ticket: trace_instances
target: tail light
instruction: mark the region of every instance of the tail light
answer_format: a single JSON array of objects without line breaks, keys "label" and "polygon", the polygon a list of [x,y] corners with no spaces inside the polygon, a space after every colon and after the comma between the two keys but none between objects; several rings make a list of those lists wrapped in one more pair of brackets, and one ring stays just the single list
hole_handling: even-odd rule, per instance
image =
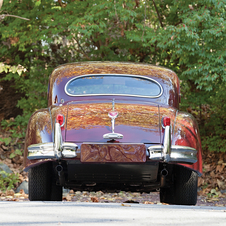
[{"label": "tail light", "polygon": [[65,122],[64,117],[62,114],[57,114],[56,118],[56,122],[58,122],[62,128],[63,124],[64,126],[64,120]]},{"label": "tail light", "polygon": [[191,146],[191,145],[188,140],[182,139],[178,139],[177,141],[176,139],[175,145],[184,146],[189,146],[187,147]]},{"label": "tail light", "polygon": [[171,121],[169,117],[164,117],[163,120],[163,125],[164,127],[169,126],[170,126],[170,123]]}]

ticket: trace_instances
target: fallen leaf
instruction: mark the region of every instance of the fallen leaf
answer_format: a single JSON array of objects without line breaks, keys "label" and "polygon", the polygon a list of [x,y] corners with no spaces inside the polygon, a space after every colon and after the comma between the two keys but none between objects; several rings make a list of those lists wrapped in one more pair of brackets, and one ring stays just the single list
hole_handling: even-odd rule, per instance
[{"label": "fallen leaf", "polygon": [[13,195],[15,196],[13,197],[18,198],[22,196],[22,194],[21,193],[17,193]]},{"label": "fallen leaf", "polygon": [[212,169],[211,164],[204,164],[203,168],[204,166],[204,172],[206,173],[211,171]]},{"label": "fallen leaf", "polygon": [[122,203],[121,205],[127,207],[131,207],[131,205],[127,205]]},{"label": "fallen leaf", "polygon": [[12,190],[7,190],[6,192],[6,196],[14,196],[15,192]]},{"label": "fallen leaf", "polygon": [[217,198],[210,198],[212,199],[207,199],[207,202],[212,202],[219,201],[219,199]]},{"label": "fallen leaf", "polygon": [[13,196],[7,196],[4,198],[9,199],[13,199]]},{"label": "fallen leaf", "polygon": [[220,174],[223,170],[225,166],[226,165],[220,164],[222,165],[217,165],[216,170],[216,172],[220,172]]},{"label": "fallen leaf", "polygon": [[211,170],[210,175],[212,178],[216,176],[215,172],[213,170],[212,172]]},{"label": "fallen leaf", "polygon": [[22,189],[18,192],[21,194],[25,194],[24,190]]},{"label": "fallen leaf", "polygon": [[221,204],[216,203],[215,206],[221,207],[225,207],[223,206],[225,205]]},{"label": "fallen leaf", "polygon": [[65,198],[66,198],[67,201],[71,201],[72,198],[68,193]]},{"label": "fallen leaf", "polygon": [[204,185],[205,181],[203,178],[199,177],[198,180],[198,187],[201,187],[199,186]]},{"label": "fallen leaf", "polygon": [[99,202],[98,198],[96,197],[91,197],[91,201],[94,202]]},{"label": "fallen leaf", "polygon": [[146,201],[142,204],[154,204],[154,202]]},{"label": "fallen leaf", "polygon": [[223,181],[219,181],[221,180],[217,179],[217,184],[220,190],[221,188],[223,190],[225,187],[225,182]]}]

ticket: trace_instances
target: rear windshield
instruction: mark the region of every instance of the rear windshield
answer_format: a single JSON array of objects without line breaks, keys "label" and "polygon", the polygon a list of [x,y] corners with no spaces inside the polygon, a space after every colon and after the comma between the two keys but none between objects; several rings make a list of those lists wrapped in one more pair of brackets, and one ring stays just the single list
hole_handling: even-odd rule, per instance
[{"label": "rear windshield", "polygon": [[65,91],[68,95],[72,96],[95,95],[119,95],[138,96],[157,97],[161,95],[162,89],[159,83],[154,80],[150,78],[136,76],[114,75],[88,75],[84,76],[78,77],[71,80],[66,84]]}]

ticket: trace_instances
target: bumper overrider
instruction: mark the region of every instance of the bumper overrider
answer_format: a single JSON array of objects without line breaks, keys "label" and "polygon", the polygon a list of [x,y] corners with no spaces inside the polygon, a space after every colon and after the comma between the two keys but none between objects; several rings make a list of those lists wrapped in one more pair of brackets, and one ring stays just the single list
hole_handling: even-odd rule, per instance
[{"label": "bumper overrider", "polygon": [[171,126],[165,126],[164,140],[163,145],[159,145],[151,146],[148,148],[149,154],[149,159],[159,161],[163,161],[167,163],[170,162],[186,163],[191,164],[197,162],[197,149],[186,146],[175,145],[171,145]]},{"label": "bumper overrider", "polygon": [[[147,148],[147,156],[150,160],[157,161],[162,161],[167,163],[172,162],[185,163],[192,164],[197,162],[197,150],[191,147],[175,145],[171,145],[171,130],[170,126],[165,126],[164,140],[163,145],[157,145],[151,146]],[[28,154],[27,158],[30,160],[35,159],[55,159],[70,158],[74,158],[77,156],[76,151],[78,147],[75,143],[67,142],[63,142],[61,132],[61,127],[59,123],[55,123],[54,138],[54,142],[42,143],[30,145],[28,148]]]},{"label": "bumper overrider", "polygon": [[26,157],[30,160],[35,159],[54,159],[69,158],[73,158],[77,156],[76,151],[78,147],[77,144],[69,142],[63,142],[61,132],[61,125],[57,122],[56,124],[55,122],[54,137],[54,142],[43,143],[35,144],[28,146],[28,157]]}]

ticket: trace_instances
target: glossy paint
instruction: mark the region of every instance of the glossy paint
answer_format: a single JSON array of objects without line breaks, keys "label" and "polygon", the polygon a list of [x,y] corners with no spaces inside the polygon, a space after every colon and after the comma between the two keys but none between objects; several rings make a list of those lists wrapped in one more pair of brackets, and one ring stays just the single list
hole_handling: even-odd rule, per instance
[{"label": "glossy paint", "polygon": [[[63,114],[66,120],[62,132],[63,141],[74,142],[79,146],[77,159],[80,160],[80,147],[83,142],[96,142],[107,143],[107,140],[103,138],[104,134],[112,132],[111,127],[111,119],[108,115],[112,110],[112,100],[115,99],[115,109],[118,113],[115,123],[115,132],[123,135],[123,139],[116,141],[120,143],[144,143],[146,147],[156,144],[162,144],[164,131],[161,121],[163,117],[170,117],[171,123],[172,145],[179,145],[188,146],[194,148],[198,151],[198,162],[190,165],[185,166],[200,172],[202,172],[202,167],[201,144],[197,123],[190,114],[178,111],[179,101],[179,92],[180,90],[178,77],[173,71],[161,67],[144,64],[109,62],[86,62],[62,65],[56,68],[51,75],[49,80],[48,109],[42,109],[34,113],[29,121],[25,144],[24,165],[25,169],[46,160],[27,160],[27,147],[32,144],[49,142],[53,141],[52,137],[53,133],[52,125],[54,124],[57,114]],[[64,91],[64,87],[67,82],[74,77],[88,74],[127,74],[147,76],[152,78],[159,82],[163,88],[163,95],[155,99],[139,97],[111,96],[70,97]]]},{"label": "glossy paint", "polygon": [[[83,75],[98,74],[102,74],[139,75],[154,79],[162,85],[164,90],[163,95],[160,97],[155,99],[155,102],[162,104],[164,104],[178,108],[179,106],[179,94],[180,90],[179,85],[179,80],[176,74],[172,71],[168,69],[162,67],[145,64],[128,63],[120,62],[81,62],[77,63],[74,63],[62,65],[56,68],[52,73],[49,80],[49,85],[48,106],[57,105],[63,102],[78,100],[82,100],[81,97],[73,97],[69,96],[65,93],[64,88],[68,81],[75,77]],[[86,100],[86,99],[90,100],[93,97],[85,97],[85,95],[82,99]],[[100,97],[100,99],[105,99],[110,97]],[[142,98],[144,102],[148,98],[143,98]],[[130,99],[133,100],[133,98]]]},{"label": "glossy paint", "polygon": [[[103,101],[95,103],[91,101],[87,102],[72,102],[60,107],[53,108],[52,112],[52,116],[54,119],[58,113],[62,114],[66,116],[65,137],[62,138],[66,141],[75,142],[107,142],[103,137],[104,134],[112,132],[111,127],[112,127],[111,118],[107,115],[111,111],[112,105],[111,100],[107,101],[109,102]],[[144,143],[160,143],[160,124],[159,107],[158,105],[149,103],[148,105],[136,103],[136,104],[129,103],[125,101],[121,101],[116,99],[115,108],[118,112],[118,116],[115,120],[115,132],[123,134],[123,138],[119,142],[129,143],[133,142]]]}]

